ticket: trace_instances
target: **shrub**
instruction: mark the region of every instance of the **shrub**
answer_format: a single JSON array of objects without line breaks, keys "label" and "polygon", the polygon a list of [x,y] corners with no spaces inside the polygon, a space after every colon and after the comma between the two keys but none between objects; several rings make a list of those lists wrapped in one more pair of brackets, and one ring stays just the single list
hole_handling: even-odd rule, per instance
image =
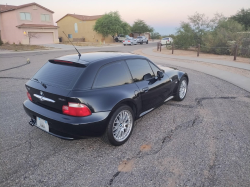
[{"label": "shrub", "polygon": [[0,46],[3,45],[3,41],[1,40],[1,36],[0,38]]}]

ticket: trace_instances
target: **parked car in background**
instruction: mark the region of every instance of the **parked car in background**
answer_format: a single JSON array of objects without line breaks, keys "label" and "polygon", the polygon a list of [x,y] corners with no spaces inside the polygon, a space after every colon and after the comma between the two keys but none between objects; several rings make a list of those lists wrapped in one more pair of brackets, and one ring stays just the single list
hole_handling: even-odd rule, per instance
[{"label": "parked car in background", "polygon": [[161,45],[164,45],[173,43],[173,39],[170,37],[165,37],[167,38],[162,38],[161,41]]},{"label": "parked car in background", "polygon": [[23,106],[25,111],[31,119],[29,124],[35,126],[48,133],[57,137],[67,139],[101,136],[103,141],[116,146],[121,145],[127,141],[131,134],[134,126],[134,121],[153,110],[164,103],[172,99],[182,101],[185,97],[187,92],[189,79],[187,73],[172,68],[156,65],[146,57],[127,53],[105,52],[97,52],[93,53],[87,53],[80,55],[69,55],[57,58],[51,59],[25,84],[28,99],[24,101]]},{"label": "parked car in background", "polygon": [[123,41],[124,46],[127,45],[137,45],[136,39],[135,41],[133,37],[128,37],[124,40]]},{"label": "parked car in background", "polygon": [[137,43],[143,44],[144,43],[148,44],[148,38],[147,38],[144,36],[138,36],[136,39]]},{"label": "parked car in background", "polygon": [[127,38],[128,37],[130,36],[126,35],[123,35],[121,34],[119,35],[114,38],[116,42],[121,42]]}]

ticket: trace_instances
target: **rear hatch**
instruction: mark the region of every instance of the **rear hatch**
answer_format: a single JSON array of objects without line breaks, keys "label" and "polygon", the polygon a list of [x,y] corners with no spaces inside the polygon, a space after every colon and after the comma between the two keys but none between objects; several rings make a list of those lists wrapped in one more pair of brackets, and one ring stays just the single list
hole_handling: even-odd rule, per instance
[{"label": "rear hatch", "polygon": [[67,96],[71,91],[81,75],[84,71],[86,66],[84,65],[69,62],[69,64],[61,60],[56,62],[57,61],[50,60],[35,74],[31,80],[26,83],[26,87],[31,96],[33,102],[38,105],[53,111],[60,113],[62,113],[62,106],[68,104],[68,98]]}]

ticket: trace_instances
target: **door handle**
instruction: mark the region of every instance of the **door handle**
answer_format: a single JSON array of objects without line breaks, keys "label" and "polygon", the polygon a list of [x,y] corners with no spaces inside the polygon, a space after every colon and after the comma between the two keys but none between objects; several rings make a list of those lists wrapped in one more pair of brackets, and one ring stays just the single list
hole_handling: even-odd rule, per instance
[{"label": "door handle", "polygon": [[146,87],[142,89],[142,92],[148,92],[149,88],[147,87]]}]

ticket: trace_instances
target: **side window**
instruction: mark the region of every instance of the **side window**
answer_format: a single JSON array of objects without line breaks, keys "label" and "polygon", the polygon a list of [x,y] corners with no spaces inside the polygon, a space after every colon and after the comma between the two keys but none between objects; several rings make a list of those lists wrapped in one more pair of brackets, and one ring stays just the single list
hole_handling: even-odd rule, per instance
[{"label": "side window", "polygon": [[153,71],[155,76],[157,76],[157,71],[162,71],[160,69],[150,62],[149,63]]},{"label": "side window", "polygon": [[[145,76],[146,75],[148,76],[145,77],[150,78],[148,77],[153,77],[154,75],[151,68],[150,68],[149,64],[147,60],[139,59],[134,59],[132,60],[126,60],[127,63],[131,72],[132,76],[134,81],[136,82],[144,80]],[[146,74],[151,74],[149,75]]]},{"label": "side window", "polygon": [[118,61],[120,62],[116,62],[105,65],[98,71],[93,87],[94,88],[100,88],[116,86],[121,85],[128,84],[132,83],[132,79],[127,66],[124,61]]}]

